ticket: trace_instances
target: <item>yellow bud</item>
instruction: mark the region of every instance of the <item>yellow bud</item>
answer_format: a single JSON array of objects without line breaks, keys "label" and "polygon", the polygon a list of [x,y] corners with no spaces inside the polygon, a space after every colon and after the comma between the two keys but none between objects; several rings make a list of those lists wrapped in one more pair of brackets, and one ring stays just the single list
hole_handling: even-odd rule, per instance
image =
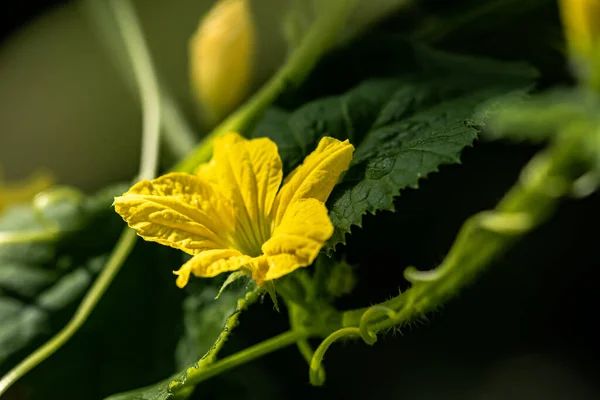
[{"label": "yellow bud", "polygon": [[577,67],[581,69],[582,79],[598,83],[600,76],[600,0],[560,0],[560,9],[566,37],[569,49]]},{"label": "yellow bud", "polygon": [[214,124],[233,110],[247,95],[251,85],[255,42],[255,32],[249,4],[249,0],[220,0],[206,15],[201,21],[198,29],[191,39],[190,44],[190,69],[192,89],[197,100],[209,124]]}]

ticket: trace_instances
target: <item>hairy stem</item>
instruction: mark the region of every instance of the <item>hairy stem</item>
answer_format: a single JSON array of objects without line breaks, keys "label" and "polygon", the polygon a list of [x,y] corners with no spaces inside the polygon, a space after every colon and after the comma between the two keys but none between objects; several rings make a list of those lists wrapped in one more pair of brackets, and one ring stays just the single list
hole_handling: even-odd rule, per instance
[{"label": "hairy stem", "polygon": [[177,384],[173,385],[170,389],[172,393],[176,394],[190,386],[195,385],[212,377],[262,356],[293,344],[300,340],[311,336],[311,332],[291,330],[257,344],[214,363],[205,368],[197,370],[197,372],[189,375],[185,383]]},{"label": "hairy stem", "polygon": [[575,179],[583,172],[572,146],[567,143],[561,143],[553,146],[533,158],[525,167],[517,184],[507,193],[494,210],[482,212],[471,217],[464,224],[444,261],[436,269],[429,271],[418,271],[412,267],[405,269],[405,276],[412,284],[411,288],[398,296],[376,306],[382,312],[369,312],[373,307],[347,311],[343,315],[343,327],[361,327],[362,336],[369,335],[374,338],[377,332],[405,323],[435,309],[471,281],[476,274],[491,264],[496,257],[506,250],[517,240],[545,221],[551,216],[561,197],[569,193]]}]

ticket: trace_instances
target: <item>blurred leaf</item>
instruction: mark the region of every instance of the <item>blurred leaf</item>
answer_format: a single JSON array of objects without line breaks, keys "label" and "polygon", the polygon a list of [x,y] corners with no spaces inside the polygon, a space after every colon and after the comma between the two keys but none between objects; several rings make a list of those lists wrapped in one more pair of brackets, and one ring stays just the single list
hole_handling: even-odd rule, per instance
[{"label": "blurred leaf", "polygon": [[[382,77],[365,80],[356,87],[342,95],[325,97],[302,106],[292,113],[272,109],[255,129],[254,136],[270,136],[278,145],[286,173],[298,165],[305,156],[315,148],[321,137],[328,136],[349,140],[357,147],[350,168],[333,191],[327,204],[336,231],[326,247],[330,253],[338,243],[345,243],[345,236],[354,224],[360,227],[363,214],[367,212],[374,213],[379,210],[393,210],[393,200],[403,188],[417,188],[420,179],[437,170],[440,165],[459,162],[460,153],[465,146],[471,145],[477,134],[477,127],[470,121],[477,106],[481,103],[502,95],[529,87],[536,75],[532,68],[519,64],[509,64],[486,59],[454,55],[396,41],[397,52],[368,59],[376,64],[380,58],[389,58],[391,62],[381,69],[366,65],[367,79],[370,68]],[[393,65],[403,65],[393,77],[388,71]]]},{"label": "blurred leaf", "polygon": [[[90,197],[69,195],[63,191],[63,196],[56,195],[42,207],[23,206],[8,209],[0,221],[2,239],[7,239],[7,232],[35,234],[51,232],[45,239],[0,244],[0,374],[5,372],[47,340],[68,322],[85,293],[103,267],[123,228],[123,223],[111,206],[114,196],[123,193],[129,186],[125,184],[110,187]],[[27,392],[28,399],[59,398],[63,399],[102,398],[111,393],[151,383],[175,369],[174,351],[181,332],[181,291],[174,285],[171,269],[182,260],[180,254],[172,249],[140,242],[129,257],[89,318],[75,335],[57,352],[15,384],[14,390]],[[58,384],[67,376],[69,383]]]},{"label": "blurred leaf", "polygon": [[[0,370],[5,370],[10,356],[51,335],[56,329],[57,318],[62,311],[76,304],[102,267],[105,260],[105,248],[114,242],[117,219],[110,221],[112,197],[126,186],[116,186],[81,201],[76,197],[57,198],[38,210],[31,205],[8,208],[0,220],[0,321]],[[90,228],[95,222],[104,220],[104,235]],[[41,239],[29,241],[27,235],[48,235]]]}]

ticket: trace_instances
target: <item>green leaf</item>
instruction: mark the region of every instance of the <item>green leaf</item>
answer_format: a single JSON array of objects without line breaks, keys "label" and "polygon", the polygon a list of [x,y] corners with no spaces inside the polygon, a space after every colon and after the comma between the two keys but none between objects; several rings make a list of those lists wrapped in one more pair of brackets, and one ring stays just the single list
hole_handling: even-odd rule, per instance
[{"label": "green leaf", "polygon": [[[399,43],[398,48],[406,50],[403,64],[397,75],[368,79],[342,95],[325,97],[311,102],[292,112],[277,109],[269,111],[253,132],[255,137],[268,136],[278,144],[286,173],[299,164],[324,135],[349,140],[357,147],[350,168],[332,192],[327,204],[336,231],[324,250],[331,252],[338,243],[345,243],[345,236],[354,225],[360,226],[363,214],[383,210],[393,210],[393,200],[404,188],[417,188],[419,180],[438,170],[440,165],[458,163],[462,149],[471,145],[479,131],[471,119],[478,105],[496,97],[529,87],[536,75],[530,67],[471,57],[452,55],[417,46],[411,47]],[[389,63],[396,65],[397,60],[393,59]]]},{"label": "green leaf", "polygon": [[241,285],[234,290],[230,288],[222,294],[218,300],[214,299],[219,290],[217,286],[204,285],[200,290],[186,298],[184,304],[185,314],[184,318],[185,330],[184,338],[180,342],[177,349],[178,364],[185,368],[180,372],[175,374],[169,378],[150,386],[132,391],[113,395],[107,399],[112,400],[151,400],[184,399],[193,393],[194,387],[185,383],[189,378],[216,361],[216,357],[229,337],[233,329],[239,324],[239,314],[260,297],[260,291],[252,280],[245,285]]}]

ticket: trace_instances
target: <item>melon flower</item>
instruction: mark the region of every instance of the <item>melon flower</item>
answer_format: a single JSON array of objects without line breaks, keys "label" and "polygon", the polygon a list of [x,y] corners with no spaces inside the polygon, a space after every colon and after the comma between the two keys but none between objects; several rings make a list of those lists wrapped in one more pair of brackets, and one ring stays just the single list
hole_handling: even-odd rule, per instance
[{"label": "melon flower", "polygon": [[315,150],[282,183],[282,165],[276,144],[267,138],[247,140],[234,132],[216,140],[212,160],[199,167],[194,174],[170,173],[151,181],[141,181],[120,197],[115,198],[115,210],[142,238],[179,249],[193,256],[175,273],[178,277],[176,282],[179,287],[185,287],[191,273],[198,277],[213,277],[224,272],[240,270],[245,271],[260,285],[265,281],[277,279],[299,268],[311,265],[324,244],[333,235],[333,227],[324,204],[342,172],[348,168],[354,148],[347,140],[343,142],[330,137],[323,137]]}]

